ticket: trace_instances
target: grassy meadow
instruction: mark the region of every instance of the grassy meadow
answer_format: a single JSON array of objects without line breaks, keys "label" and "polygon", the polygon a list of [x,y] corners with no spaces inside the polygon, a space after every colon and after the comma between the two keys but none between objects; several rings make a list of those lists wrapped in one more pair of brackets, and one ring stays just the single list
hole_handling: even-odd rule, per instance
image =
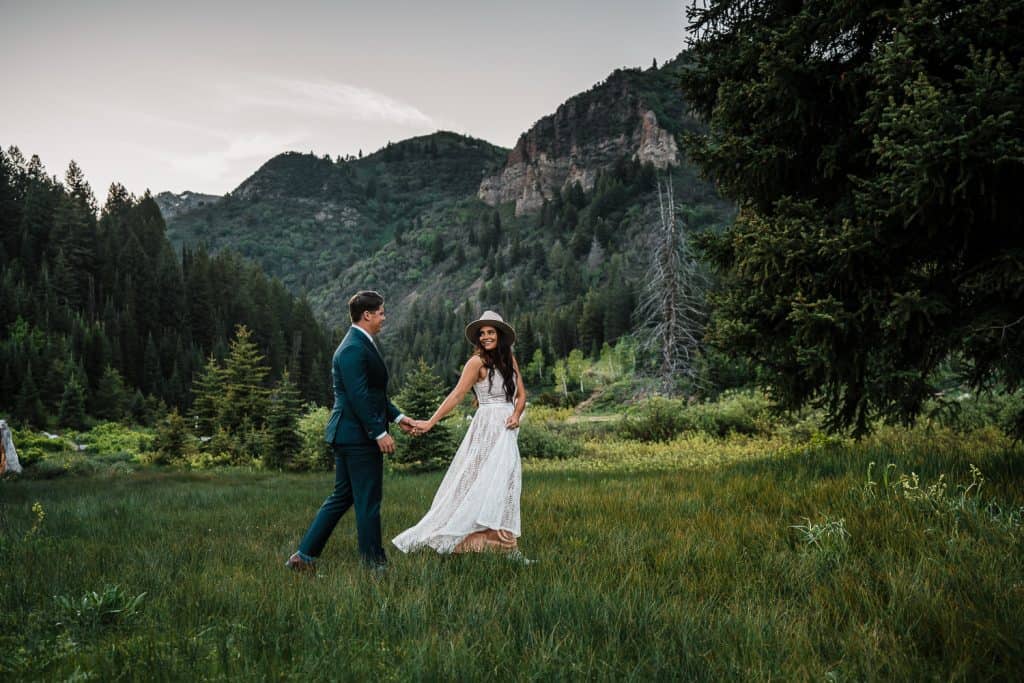
[{"label": "grassy meadow", "polygon": [[[496,555],[440,557],[428,552],[405,557],[392,547],[390,571],[378,578],[359,568],[353,519],[345,517],[328,546],[316,578],[291,574],[282,565],[330,487],[331,474],[114,468],[105,474],[0,481],[0,678],[18,680],[564,680],[1011,680],[1024,670],[1024,452],[992,428],[967,433],[887,429],[858,443],[817,437],[802,443],[777,437],[687,436],[657,445],[605,437],[588,441],[573,459],[525,462],[521,549],[538,563],[526,567]],[[389,539],[425,512],[442,475],[389,473],[385,483],[384,532]]]}]

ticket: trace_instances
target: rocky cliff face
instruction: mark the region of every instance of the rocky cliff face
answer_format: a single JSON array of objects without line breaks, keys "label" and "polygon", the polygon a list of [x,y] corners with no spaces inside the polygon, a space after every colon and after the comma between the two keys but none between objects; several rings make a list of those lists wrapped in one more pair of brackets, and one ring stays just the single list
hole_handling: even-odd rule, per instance
[{"label": "rocky cliff face", "polygon": [[218,195],[201,194],[189,191],[177,194],[166,191],[158,194],[154,198],[165,220],[178,216],[201,207],[213,205],[223,198]]},{"label": "rocky cliff face", "polygon": [[663,92],[674,80],[666,74],[652,69],[644,73],[638,70],[616,71],[604,82],[564,103],[555,113],[541,119],[520,138],[501,171],[482,180],[477,197],[491,206],[514,201],[517,215],[535,212],[557,192],[578,181],[586,191],[592,188],[600,170],[609,168],[621,158],[635,158],[661,169],[680,163],[681,155],[675,139],[681,114],[678,106],[668,113],[674,125],[666,126],[654,109],[666,110],[662,103],[678,95]]}]

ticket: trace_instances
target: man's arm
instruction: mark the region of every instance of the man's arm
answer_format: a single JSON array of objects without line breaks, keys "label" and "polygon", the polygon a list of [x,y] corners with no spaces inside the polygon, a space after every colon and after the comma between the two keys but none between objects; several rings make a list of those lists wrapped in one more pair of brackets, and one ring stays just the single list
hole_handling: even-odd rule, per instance
[{"label": "man's arm", "polygon": [[348,402],[368,437],[375,440],[382,433],[386,435],[386,427],[383,421],[369,410],[370,403],[367,382],[364,353],[360,346],[352,345],[342,350],[338,363],[345,391],[348,398]]}]

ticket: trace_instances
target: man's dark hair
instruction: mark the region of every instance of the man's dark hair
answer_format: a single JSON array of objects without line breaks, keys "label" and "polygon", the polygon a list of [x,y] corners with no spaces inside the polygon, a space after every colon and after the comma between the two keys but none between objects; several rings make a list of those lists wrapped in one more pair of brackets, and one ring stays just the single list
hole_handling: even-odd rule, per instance
[{"label": "man's dark hair", "polygon": [[384,303],[384,297],[379,293],[375,291],[360,291],[353,295],[348,302],[349,311],[352,322],[356,323],[360,321],[363,313],[367,311],[374,311],[380,308]]}]

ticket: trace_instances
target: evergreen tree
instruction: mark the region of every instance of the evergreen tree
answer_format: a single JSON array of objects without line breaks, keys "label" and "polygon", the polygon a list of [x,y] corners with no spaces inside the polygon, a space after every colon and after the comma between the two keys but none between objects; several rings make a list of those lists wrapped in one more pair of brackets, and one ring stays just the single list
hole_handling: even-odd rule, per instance
[{"label": "evergreen tree", "polygon": [[431,241],[431,246],[430,250],[432,263],[436,264],[441,262],[445,257],[445,251],[443,239],[439,233],[434,235]]},{"label": "evergreen tree", "polygon": [[128,398],[121,375],[116,369],[108,365],[105,369],[99,381],[93,400],[95,407],[92,412],[98,417],[105,420],[116,421],[123,419],[125,415]]},{"label": "evergreen tree", "polygon": [[301,401],[296,386],[292,383],[289,372],[285,370],[277,386],[271,395],[269,413],[267,417],[268,449],[263,458],[264,467],[274,469],[281,469],[290,464],[302,446],[301,437],[297,430],[298,421],[301,416]]},{"label": "evergreen tree", "polygon": [[147,338],[144,355],[143,368],[143,384],[142,388],[147,394],[158,395],[162,393],[163,377],[160,358],[155,341],[151,333]]},{"label": "evergreen tree", "polygon": [[85,390],[76,373],[71,373],[68,378],[64,392],[60,402],[58,413],[58,424],[73,429],[80,430],[85,428],[86,406],[86,399]]},{"label": "evergreen tree", "polygon": [[[949,357],[963,358],[960,380],[983,388],[1002,381],[1011,390],[1024,384],[1024,267],[1024,221],[1019,188],[1024,186],[1024,72],[1021,68],[1024,2],[976,0],[909,2],[782,3],[745,0],[716,0],[690,8],[691,61],[680,73],[686,102],[710,124],[705,132],[688,136],[689,154],[741,208],[734,224],[718,239],[707,239],[706,252],[725,277],[709,336],[722,348],[755,362],[785,408],[823,402],[832,428],[864,432],[878,416],[910,422],[936,392],[935,369]],[[1024,410],[1017,422],[1024,436]]]},{"label": "evergreen tree", "polygon": [[[438,407],[445,397],[443,381],[421,357],[415,369],[410,372],[401,391],[396,398],[396,402],[407,415],[419,415],[428,416]],[[449,427],[441,421],[427,434],[411,438],[407,444],[396,452],[394,459],[399,462],[408,464],[418,469],[433,469],[446,466],[454,454],[453,443]]]},{"label": "evergreen tree", "polygon": [[219,419],[225,379],[225,371],[212,353],[208,358],[201,372],[195,379],[192,386],[193,399],[192,408],[193,424],[197,433],[202,436],[211,436],[216,432],[219,426]]},{"label": "evergreen tree", "polygon": [[156,464],[172,464],[186,462],[195,450],[184,419],[175,408],[167,415],[158,421],[154,436],[152,447],[154,455],[152,460]]},{"label": "evergreen tree", "polygon": [[26,369],[15,400],[14,413],[15,417],[25,424],[36,426],[44,426],[46,414],[41,399],[40,392],[34,380],[31,364]]},{"label": "evergreen tree", "polygon": [[244,421],[248,421],[258,426],[265,424],[267,412],[269,392],[263,382],[269,371],[256,345],[252,340],[252,334],[246,325],[238,325],[227,356],[223,372],[223,383],[218,415],[219,426],[224,428],[230,433],[240,432]]}]

